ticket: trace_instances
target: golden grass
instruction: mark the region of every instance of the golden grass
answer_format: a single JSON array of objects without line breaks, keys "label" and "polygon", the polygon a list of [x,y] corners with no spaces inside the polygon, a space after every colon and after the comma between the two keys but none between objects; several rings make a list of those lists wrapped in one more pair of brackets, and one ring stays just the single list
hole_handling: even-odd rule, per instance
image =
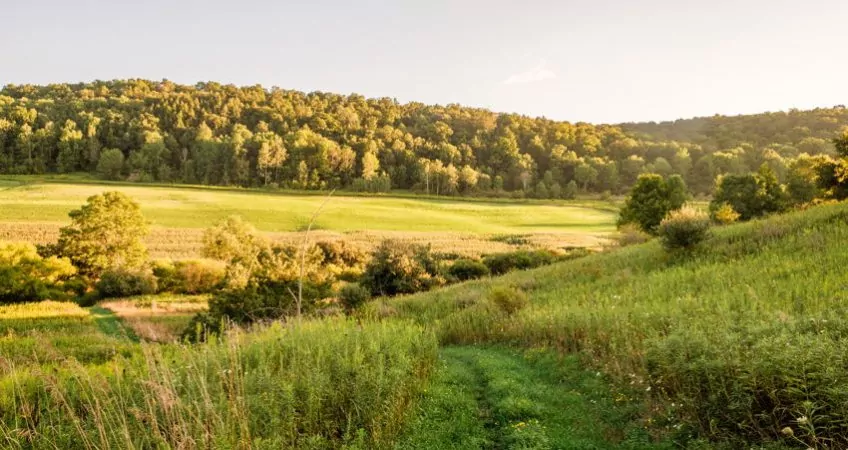
[{"label": "golden grass", "polygon": [[153,342],[173,342],[178,340],[181,334],[195,314],[207,309],[208,296],[144,296],[142,297],[113,300],[101,303],[103,307],[113,311],[141,339]]},{"label": "golden grass", "polygon": [[[481,234],[465,232],[453,232],[363,231],[341,232],[325,230],[311,231],[310,241],[331,241],[344,240],[364,251],[370,251],[384,239],[394,239],[421,244],[431,244],[436,253],[453,253],[463,256],[479,256],[485,254],[511,251],[521,247],[544,248],[555,250],[567,247],[578,247],[599,248],[607,241],[606,234],[570,231],[529,232],[521,234],[525,243],[517,245],[492,240],[497,234]],[[150,234],[145,240],[151,256],[155,258],[188,259],[201,257],[203,229],[152,227]],[[39,244],[56,242],[61,224],[45,222],[0,222],[0,241],[23,241]],[[303,232],[279,232],[265,234],[275,241],[293,244],[301,243],[303,236]]]}]

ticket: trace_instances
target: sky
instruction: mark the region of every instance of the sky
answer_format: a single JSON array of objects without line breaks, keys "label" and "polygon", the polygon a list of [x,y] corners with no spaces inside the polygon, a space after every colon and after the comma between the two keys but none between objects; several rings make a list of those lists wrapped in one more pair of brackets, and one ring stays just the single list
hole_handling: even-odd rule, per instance
[{"label": "sky", "polygon": [[717,114],[741,114],[848,104],[848,26],[848,1],[840,0],[519,0],[313,0],[309,1],[235,0],[42,0],[36,1],[0,0],[3,22],[0,28],[0,84],[38,84],[131,78],[162,79],[189,84],[204,81],[361,95],[435,104],[459,104],[575,122],[609,123],[667,120]]}]

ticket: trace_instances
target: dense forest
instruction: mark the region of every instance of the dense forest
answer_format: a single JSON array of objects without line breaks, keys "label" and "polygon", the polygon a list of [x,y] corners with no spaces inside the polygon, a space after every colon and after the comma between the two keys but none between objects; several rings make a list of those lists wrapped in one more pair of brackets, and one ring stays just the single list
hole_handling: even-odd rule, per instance
[{"label": "dense forest", "polygon": [[810,166],[808,155],[833,154],[832,139],[848,121],[845,107],[730,117],[719,116],[664,123],[605,125],[561,122],[456,105],[436,106],[316,92],[309,93],[257,86],[238,87],[210,82],[191,86],[135,79],[74,84],[6,85],[0,92],[0,174],[95,173],[106,179],[301,189],[339,188],[379,192],[399,188],[437,195],[503,195],[566,199],[580,192],[621,193],[632,187],[640,173],[681,174],[692,192],[711,194],[717,175],[750,173],[767,163],[781,180]]}]

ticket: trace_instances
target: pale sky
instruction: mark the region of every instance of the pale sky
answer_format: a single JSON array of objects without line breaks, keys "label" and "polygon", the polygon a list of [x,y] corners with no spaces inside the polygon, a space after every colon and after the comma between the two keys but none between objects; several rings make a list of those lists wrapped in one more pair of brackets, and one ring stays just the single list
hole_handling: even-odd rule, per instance
[{"label": "pale sky", "polygon": [[349,94],[442,104],[454,103],[562,120],[602,123],[671,119],[716,114],[735,114],[848,104],[848,0],[512,0],[310,0],[134,0],[0,0],[0,84],[72,82],[126,78],[168,79],[182,84],[206,81]]}]

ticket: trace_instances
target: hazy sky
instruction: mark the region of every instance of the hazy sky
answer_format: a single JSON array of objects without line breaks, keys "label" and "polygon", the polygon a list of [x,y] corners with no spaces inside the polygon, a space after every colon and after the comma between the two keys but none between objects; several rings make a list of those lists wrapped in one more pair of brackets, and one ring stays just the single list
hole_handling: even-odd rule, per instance
[{"label": "hazy sky", "polygon": [[848,0],[561,0],[394,0],[314,0],[310,1],[232,0],[110,0],[0,0],[3,19],[0,29],[0,84],[70,82],[133,77],[189,83],[208,80],[241,85],[259,84],[306,91],[323,91],[444,104],[455,103],[572,121],[607,122],[661,120],[700,115],[745,113],[848,104]]}]

